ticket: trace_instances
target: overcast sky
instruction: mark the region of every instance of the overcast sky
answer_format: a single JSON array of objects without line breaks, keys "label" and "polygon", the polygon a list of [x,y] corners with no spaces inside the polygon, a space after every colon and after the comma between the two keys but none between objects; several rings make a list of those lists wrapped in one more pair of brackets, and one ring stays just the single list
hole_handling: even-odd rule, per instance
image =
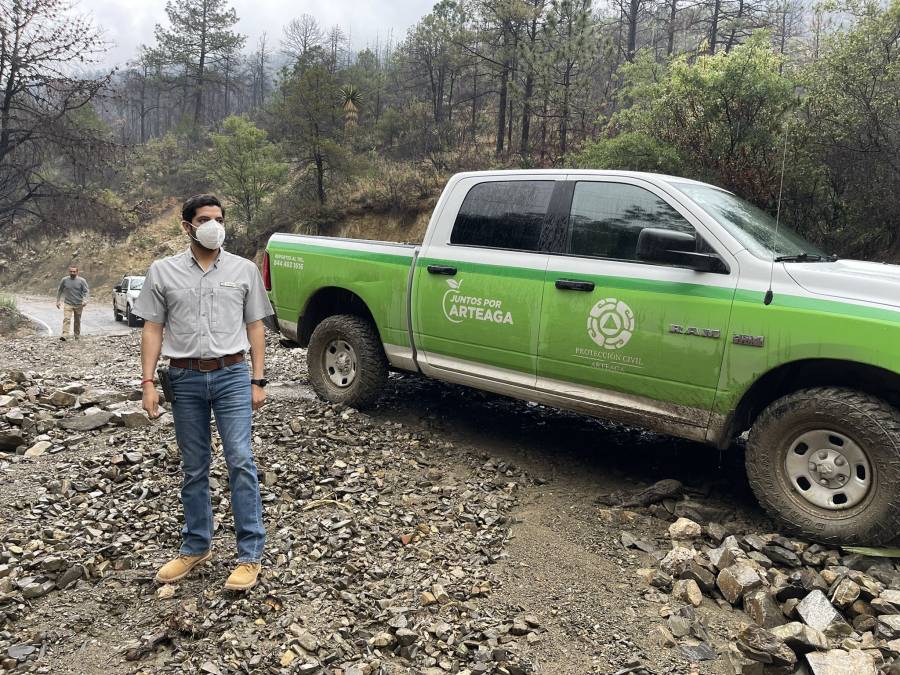
[{"label": "overcast sky", "polygon": [[[271,45],[277,49],[283,26],[291,19],[305,13],[311,14],[326,28],[339,23],[351,36],[354,49],[363,48],[379,39],[383,45],[392,31],[394,44],[405,36],[408,27],[429,11],[436,0],[328,0],[324,2],[312,0],[232,0],[231,4],[235,9],[239,18],[236,30],[247,36],[247,47],[254,47],[259,37],[265,32]],[[154,37],[154,28],[157,23],[167,24],[164,8],[167,0],[77,0],[74,11],[90,16],[103,31],[106,38],[113,46],[102,61],[103,66],[121,65],[132,58],[141,44],[152,44]]]}]

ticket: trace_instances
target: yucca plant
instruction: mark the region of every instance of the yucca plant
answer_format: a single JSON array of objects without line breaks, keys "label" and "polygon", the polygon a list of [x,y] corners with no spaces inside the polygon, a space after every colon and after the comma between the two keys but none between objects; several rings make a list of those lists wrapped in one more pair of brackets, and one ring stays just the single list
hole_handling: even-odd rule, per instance
[{"label": "yucca plant", "polygon": [[339,92],[340,99],[339,103],[344,113],[345,125],[349,127],[355,126],[358,121],[359,108],[362,106],[362,97],[361,93],[357,87],[351,84],[346,84],[340,87]]}]

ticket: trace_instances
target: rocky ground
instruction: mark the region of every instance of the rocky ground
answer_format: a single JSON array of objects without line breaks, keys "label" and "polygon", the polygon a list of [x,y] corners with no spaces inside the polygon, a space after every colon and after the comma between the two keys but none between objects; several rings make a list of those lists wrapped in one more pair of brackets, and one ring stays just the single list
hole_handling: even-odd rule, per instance
[{"label": "rocky ground", "polygon": [[214,559],[201,573],[172,586],[156,587],[152,575],[179,545],[179,457],[170,415],[151,423],[139,409],[138,333],[61,343],[50,339],[0,341],[0,670],[46,673],[326,673],[336,675],[383,673],[829,673],[900,672],[900,572],[890,558],[872,558],[780,537],[755,506],[742,475],[740,448],[722,452],[569,414],[407,376],[393,375],[380,406],[365,413],[319,402],[306,385],[304,350],[288,350],[272,339],[269,350],[270,401],[256,417],[254,439],[269,537],[261,584],[245,595],[226,592],[221,587],[234,561],[225,464],[217,453],[212,474],[216,530]]}]

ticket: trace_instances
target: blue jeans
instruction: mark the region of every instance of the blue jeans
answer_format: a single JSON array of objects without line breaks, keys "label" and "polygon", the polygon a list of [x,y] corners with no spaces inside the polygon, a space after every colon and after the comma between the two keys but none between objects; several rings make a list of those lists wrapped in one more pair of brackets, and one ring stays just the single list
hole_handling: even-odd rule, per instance
[{"label": "blue jeans", "polygon": [[246,360],[231,366],[209,372],[170,367],[170,378],[175,396],[173,407],[176,436],[182,457],[183,477],[181,496],[185,519],[181,555],[198,555],[210,550],[213,531],[213,517],[209,486],[209,472],[211,461],[211,411],[215,416],[228,470],[239,562],[259,562],[264,548],[265,534],[257,472],[251,449],[251,423],[252,413],[251,388]]}]

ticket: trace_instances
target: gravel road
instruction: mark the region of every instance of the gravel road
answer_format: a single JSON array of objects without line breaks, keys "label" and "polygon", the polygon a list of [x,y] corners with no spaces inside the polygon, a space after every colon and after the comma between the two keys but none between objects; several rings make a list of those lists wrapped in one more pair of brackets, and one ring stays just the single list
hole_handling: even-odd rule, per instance
[{"label": "gravel road", "polygon": [[[18,295],[16,300],[19,311],[33,320],[44,329],[44,335],[55,337],[61,335],[62,319],[62,310],[56,308],[55,300],[51,297],[39,296],[26,296]],[[82,314],[81,331],[83,336],[125,335],[133,331],[123,323],[114,320],[110,301],[104,301],[100,303],[89,303]]]},{"label": "gravel road", "polygon": [[[727,452],[409,375],[392,374],[380,404],[365,413],[321,402],[309,392],[304,349],[286,349],[271,335],[266,355],[270,402],[254,417],[254,449],[260,473],[268,539],[261,584],[243,597],[220,588],[230,569],[233,540],[225,467],[218,450],[212,467],[216,558],[199,574],[157,590],[152,575],[178,545],[180,467],[170,415],[152,424],[137,411],[139,332],[64,342],[48,338],[6,340],[0,350],[0,612],[0,670],[49,673],[296,673],[354,675],[694,674],[795,673],[794,664],[809,650],[835,672],[874,673],[894,659],[892,611],[900,617],[900,569],[778,536],[753,500],[742,471],[739,446]],[[678,484],[678,492],[634,509],[608,505],[660,481]],[[790,647],[755,624],[789,635]]]}]

